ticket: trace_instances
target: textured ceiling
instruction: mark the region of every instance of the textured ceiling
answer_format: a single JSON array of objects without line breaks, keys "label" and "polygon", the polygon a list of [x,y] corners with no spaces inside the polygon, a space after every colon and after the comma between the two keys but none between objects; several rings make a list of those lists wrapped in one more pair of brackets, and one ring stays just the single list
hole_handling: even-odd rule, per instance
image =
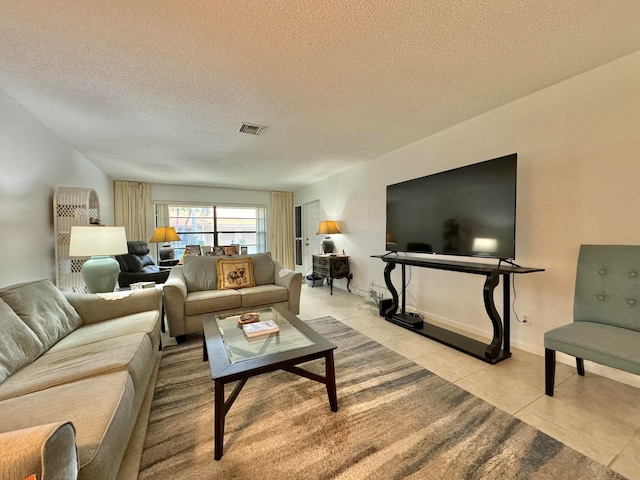
[{"label": "textured ceiling", "polygon": [[[640,49],[640,2],[636,0],[491,0],[270,0],[137,1],[133,0],[0,0],[0,88],[114,179],[245,188],[295,190],[560,81]],[[262,137],[237,133],[243,121],[269,127]]]}]

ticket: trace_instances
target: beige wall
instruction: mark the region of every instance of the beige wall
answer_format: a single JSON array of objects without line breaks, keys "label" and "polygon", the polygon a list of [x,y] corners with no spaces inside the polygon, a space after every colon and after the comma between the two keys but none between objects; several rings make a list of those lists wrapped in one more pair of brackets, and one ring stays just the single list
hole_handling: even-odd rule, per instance
[{"label": "beige wall", "polygon": [[108,225],[113,223],[113,193],[111,180],[83,156],[58,138],[4,92],[0,90],[0,230],[3,234],[0,261],[0,286],[44,278],[55,281],[52,204],[53,192],[57,186],[83,187],[95,189],[101,202],[101,219]]},{"label": "beige wall", "polygon": [[[545,268],[546,272],[516,277],[517,298],[515,308],[519,316],[531,315],[531,323],[527,327],[512,320],[512,344],[539,354],[543,352],[543,332],[571,321],[575,268],[579,245],[585,243],[640,244],[640,222],[634,214],[640,201],[640,51],[632,54],[404,147],[345,173],[296,192],[295,203],[300,204],[319,199],[323,215],[340,220],[344,234],[336,239],[350,256],[355,285],[366,290],[371,281],[383,286],[383,262],[369,256],[384,253],[385,205],[385,187],[389,184],[516,152],[519,157],[516,262],[522,265]],[[478,333],[488,334],[491,329],[480,297],[484,277],[412,268],[408,300],[416,309],[433,317]],[[623,380],[640,385],[639,376]],[[607,376],[618,375],[605,369]]]}]

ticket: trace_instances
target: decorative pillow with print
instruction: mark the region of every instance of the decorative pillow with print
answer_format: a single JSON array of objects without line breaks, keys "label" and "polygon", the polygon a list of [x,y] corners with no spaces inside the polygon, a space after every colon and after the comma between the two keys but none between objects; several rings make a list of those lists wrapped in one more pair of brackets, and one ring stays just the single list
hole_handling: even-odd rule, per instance
[{"label": "decorative pillow with print", "polygon": [[250,257],[242,258],[218,258],[216,266],[217,271],[218,285],[218,290],[229,289],[237,289],[255,286],[253,271],[253,263]]}]

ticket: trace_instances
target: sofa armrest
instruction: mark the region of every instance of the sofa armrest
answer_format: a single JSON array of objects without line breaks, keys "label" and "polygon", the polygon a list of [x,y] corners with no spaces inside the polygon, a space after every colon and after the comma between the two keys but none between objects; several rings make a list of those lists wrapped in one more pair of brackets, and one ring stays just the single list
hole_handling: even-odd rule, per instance
[{"label": "sofa armrest", "polygon": [[65,297],[81,316],[84,324],[90,324],[123,316],[142,312],[156,310],[160,313],[162,309],[162,292],[160,288],[148,288],[136,290],[117,292],[105,294],[95,294],[64,292]]},{"label": "sofa armrest", "polygon": [[0,461],[0,479],[23,479],[35,474],[38,480],[61,480],[78,479],[78,464],[77,451],[75,443],[75,428],[71,422],[61,422],[42,425],[8,432],[0,433],[0,452],[2,452],[2,461]]},{"label": "sofa armrest", "polygon": [[169,276],[164,285],[165,311],[170,335],[173,337],[184,335],[187,333],[185,321],[185,303],[187,296],[187,288],[182,266],[177,266],[172,268]]},{"label": "sofa armrest", "polygon": [[289,292],[288,299],[290,312],[294,314],[299,314],[300,301],[302,278],[302,274],[286,268],[277,260],[273,260],[274,264],[275,284],[286,287]]}]

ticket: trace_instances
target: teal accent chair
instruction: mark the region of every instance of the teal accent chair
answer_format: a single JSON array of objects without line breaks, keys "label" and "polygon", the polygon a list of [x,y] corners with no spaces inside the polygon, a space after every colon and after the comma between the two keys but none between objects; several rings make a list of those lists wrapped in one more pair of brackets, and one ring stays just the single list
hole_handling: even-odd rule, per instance
[{"label": "teal accent chair", "polygon": [[582,245],[578,257],[574,302],[573,323],[550,330],[544,334],[545,358],[545,389],[547,395],[553,396],[554,386],[556,350],[576,357],[578,375],[584,376],[584,359],[635,374],[640,376],[640,246],[616,245]]}]

